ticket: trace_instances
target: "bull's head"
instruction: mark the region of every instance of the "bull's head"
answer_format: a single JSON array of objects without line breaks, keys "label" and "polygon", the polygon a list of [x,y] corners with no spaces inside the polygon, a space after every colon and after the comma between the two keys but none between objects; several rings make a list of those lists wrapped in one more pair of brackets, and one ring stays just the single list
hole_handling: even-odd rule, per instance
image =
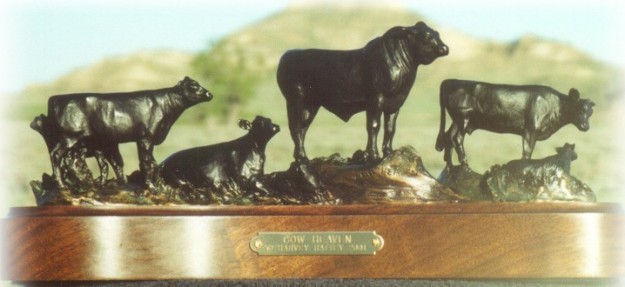
[{"label": "bull's head", "polygon": [[569,102],[571,106],[569,113],[573,113],[568,116],[573,117],[573,124],[581,131],[588,131],[590,127],[589,123],[589,119],[593,112],[593,108],[595,103],[590,100],[586,99],[581,99],[578,89],[571,88],[569,92]]},{"label": "bull's head", "polygon": [[422,64],[426,65],[431,63],[439,57],[445,56],[449,54],[449,49],[440,38],[439,33],[429,27],[423,22],[420,21],[412,27],[395,27],[388,31],[385,37],[401,41],[405,44],[399,46],[405,49],[410,49],[407,51],[400,51],[410,55],[413,60],[418,64]]},{"label": "bull's head", "polygon": [[266,144],[272,137],[280,131],[280,127],[277,125],[272,123],[271,119],[259,116],[257,116],[251,124],[248,120],[241,119],[239,122],[239,127],[249,131],[252,136],[253,137],[261,142]]},{"label": "bull's head", "polygon": [[194,80],[186,76],[183,80],[178,83],[178,86],[182,89],[183,93],[185,99],[192,103],[198,103],[207,101],[211,100],[213,96],[208,90],[201,86]]}]

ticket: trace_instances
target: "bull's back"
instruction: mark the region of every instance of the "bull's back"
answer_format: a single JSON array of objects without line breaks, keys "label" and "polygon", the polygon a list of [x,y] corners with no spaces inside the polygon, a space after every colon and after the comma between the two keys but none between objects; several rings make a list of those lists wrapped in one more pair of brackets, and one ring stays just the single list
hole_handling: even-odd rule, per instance
[{"label": "bull's back", "polygon": [[362,87],[362,50],[349,50],[345,51],[329,50],[307,49],[309,50],[292,50],[285,53],[281,59],[278,68],[278,83],[286,98],[292,93],[294,89],[300,86],[305,87],[305,92],[321,100],[326,99],[331,100],[337,97],[346,100],[350,99],[350,95],[361,93]]},{"label": "bull's back", "polygon": [[307,105],[322,106],[346,121],[354,114],[364,110],[366,103],[368,88],[366,83],[364,63],[362,50],[354,50],[342,51],[309,49],[311,50],[292,50],[284,54],[280,61],[277,78],[280,89],[287,101],[304,101]]}]

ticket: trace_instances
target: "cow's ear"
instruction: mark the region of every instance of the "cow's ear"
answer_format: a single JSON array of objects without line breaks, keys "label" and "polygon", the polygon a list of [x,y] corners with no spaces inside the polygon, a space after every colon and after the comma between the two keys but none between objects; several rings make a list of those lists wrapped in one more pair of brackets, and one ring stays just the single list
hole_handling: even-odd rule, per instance
[{"label": "cow's ear", "polygon": [[569,96],[573,98],[572,99],[577,101],[578,99],[579,101],[580,96],[579,91],[577,89],[573,88],[571,88],[569,92]]},{"label": "cow's ear", "polygon": [[415,27],[421,28],[426,26],[426,24],[422,21],[418,21],[415,25]]},{"label": "cow's ear", "polygon": [[250,130],[252,126],[252,125],[248,120],[242,119],[240,119],[238,124],[240,128],[247,130]]},{"label": "cow's ear", "polygon": [[406,27],[398,26],[396,26],[387,31],[384,36],[387,38],[400,38],[405,36],[407,32],[407,31]]}]

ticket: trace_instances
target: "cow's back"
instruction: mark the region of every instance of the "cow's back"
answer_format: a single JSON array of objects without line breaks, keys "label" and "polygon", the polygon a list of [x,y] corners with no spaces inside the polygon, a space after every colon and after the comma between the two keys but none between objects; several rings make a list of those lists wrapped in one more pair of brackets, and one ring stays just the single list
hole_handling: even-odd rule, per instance
[{"label": "cow's back", "polygon": [[468,131],[483,129],[501,133],[507,133],[522,134],[526,127],[528,113],[539,102],[540,112],[547,113],[553,102],[558,100],[557,91],[549,87],[536,85],[518,85],[494,84],[482,82],[450,79],[442,82],[441,87],[441,100],[454,120],[459,121],[468,120]]},{"label": "cow's back", "polygon": [[163,116],[167,111],[163,99],[170,91],[166,89],[122,93],[90,93],[59,95],[50,98],[48,104],[48,115],[57,127],[66,134],[81,137],[97,137],[119,142],[135,141],[138,136],[138,131],[153,128],[149,125],[158,125],[159,121],[153,120]]}]

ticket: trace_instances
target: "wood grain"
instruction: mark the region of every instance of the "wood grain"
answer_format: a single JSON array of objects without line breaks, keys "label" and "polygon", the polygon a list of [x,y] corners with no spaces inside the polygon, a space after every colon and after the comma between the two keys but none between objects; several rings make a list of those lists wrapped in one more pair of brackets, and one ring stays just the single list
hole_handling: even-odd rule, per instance
[{"label": "wood grain", "polygon": [[[189,207],[103,207],[96,208],[62,207],[14,208],[3,222],[5,271],[2,278],[21,281],[83,280],[231,279],[278,278],[451,278],[459,279],[522,278],[611,278],[625,277],[625,218],[621,206],[612,204],[527,203],[518,204],[475,203],[459,204],[335,206]],[[354,256],[259,256],[250,250],[249,242],[259,231],[360,231],[375,231],[384,238],[385,246],[376,255]]]}]

